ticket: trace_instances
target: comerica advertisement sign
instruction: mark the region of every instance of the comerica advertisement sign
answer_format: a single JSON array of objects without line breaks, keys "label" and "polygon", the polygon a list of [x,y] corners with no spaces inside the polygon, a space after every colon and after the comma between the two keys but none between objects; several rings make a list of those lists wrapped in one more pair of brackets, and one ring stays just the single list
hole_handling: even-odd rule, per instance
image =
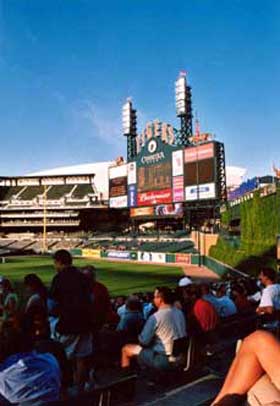
[{"label": "comerica advertisement sign", "polygon": [[[204,200],[216,200],[220,198],[219,194],[218,159],[218,150],[222,144],[215,141],[211,141],[201,144],[184,147],[164,142],[160,137],[154,136],[149,138],[142,144],[138,154],[133,162],[110,168],[109,175],[109,204],[111,208],[129,208],[131,217],[154,217],[168,215],[174,215],[183,210],[183,205],[189,202]],[[172,207],[177,204],[182,204],[180,211],[177,206]]]}]

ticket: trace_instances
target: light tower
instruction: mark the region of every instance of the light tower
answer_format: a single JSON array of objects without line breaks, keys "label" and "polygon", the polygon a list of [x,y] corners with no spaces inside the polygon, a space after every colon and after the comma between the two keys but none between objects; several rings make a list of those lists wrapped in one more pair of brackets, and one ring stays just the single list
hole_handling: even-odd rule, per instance
[{"label": "light tower", "polygon": [[175,83],[175,90],[176,110],[176,114],[180,119],[181,125],[181,129],[177,139],[179,144],[180,145],[187,146],[191,144],[190,137],[192,137],[192,110],[191,91],[191,87],[187,85],[187,81],[186,77],[187,73],[185,71],[181,71],[178,78]]},{"label": "light tower", "polygon": [[136,142],[137,134],[137,113],[136,109],[133,109],[132,102],[130,98],[128,98],[122,109],[122,121],[123,135],[127,137],[127,162],[130,162],[134,160],[137,154],[137,146]]}]

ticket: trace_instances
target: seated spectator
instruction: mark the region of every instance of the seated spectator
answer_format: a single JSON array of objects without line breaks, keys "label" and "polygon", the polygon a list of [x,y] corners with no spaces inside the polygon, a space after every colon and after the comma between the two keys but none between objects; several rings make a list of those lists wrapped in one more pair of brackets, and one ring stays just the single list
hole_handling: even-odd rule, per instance
[{"label": "seated spectator", "polygon": [[143,315],[145,320],[147,320],[150,315],[152,314],[156,311],[155,307],[153,303],[153,294],[149,292],[148,292],[144,295],[143,302]]},{"label": "seated spectator", "polygon": [[202,292],[199,286],[193,286],[192,292],[193,300],[193,307],[192,312],[199,326],[201,331],[204,335],[204,340],[207,342],[212,340],[213,333],[217,326],[219,321],[219,317],[213,305],[209,301],[202,299]]},{"label": "seated spectator", "polygon": [[235,303],[226,295],[225,290],[225,288],[222,284],[222,286],[218,288],[217,293],[219,308],[218,312],[219,316],[223,318],[231,316],[237,313],[237,309]]},{"label": "seated spectator", "polygon": [[34,308],[41,307],[45,307],[46,309],[47,303],[48,293],[46,288],[42,281],[36,274],[32,273],[33,274],[29,274],[24,277],[24,283],[27,293],[29,297],[27,303],[25,307],[25,313],[32,312]]},{"label": "seated spectator", "polygon": [[190,277],[186,276],[183,277],[179,280],[178,285],[180,287],[185,287],[189,285],[193,284],[193,283]]},{"label": "seated spectator", "polygon": [[59,400],[60,394],[61,379],[59,366],[55,357],[49,353],[41,354],[33,351],[32,344],[27,335],[20,330],[12,326],[11,323],[4,323],[0,336],[0,405],[15,404],[23,404],[27,403],[34,406],[43,404],[41,402],[49,402]]},{"label": "seated spectator", "polygon": [[47,289],[39,277],[35,274],[27,274],[24,279],[24,284],[28,293],[29,298],[25,307],[25,327],[28,332],[33,340],[44,339],[48,338],[50,333],[48,318],[47,299],[48,294]]},{"label": "seated spectator", "polygon": [[2,291],[1,297],[1,301],[2,313],[3,321],[6,321],[15,317],[18,309],[18,297],[13,288],[10,281],[6,278],[2,278],[4,279],[1,279],[0,287]]},{"label": "seated spectator", "polygon": [[202,297],[202,299],[207,301],[211,303],[214,307],[217,312],[219,312],[219,310],[220,306],[218,298],[211,292],[209,284],[206,283],[202,283],[200,286]]},{"label": "seated spectator", "polygon": [[125,296],[118,296],[115,301],[115,305],[116,311],[119,317],[121,317],[125,312],[126,308],[125,304],[126,298]]},{"label": "seated spectator", "polygon": [[[218,406],[235,405],[239,405],[244,404],[240,401],[247,393],[250,406],[265,405],[280,405],[280,376],[279,372],[280,354],[280,343],[270,333],[263,331],[257,331],[249,336],[245,339],[232,364],[226,378],[222,388],[212,405]],[[233,403],[234,398],[237,400]],[[229,403],[230,399],[233,402]]]},{"label": "seated spectator", "polygon": [[160,370],[164,370],[180,366],[185,362],[185,353],[187,350],[186,345],[178,352],[174,353],[174,343],[180,339],[185,343],[186,335],[186,328],[185,319],[183,313],[173,306],[173,296],[171,290],[165,287],[161,287],[156,289],[154,293],[154,303],[158,310],[147,320],[143,329],[139,337],[139,345],[135,344],[127,344],[122,349],[122,355],[121,366],[124,368],[129,367],[132,358],[136,357],[140,365]]},{"label": "seated spectator", "polygon": [[76,268],[72,266],[72,258],[70,253],[65,250],[59,250],[54,255],[54,265],[57,273],[52,282],[50,293],[55,305],[52,313],[59,317],[55,330],[55,339],[59,341],[64,347],[68,359],[73,360],[75,371],[75,382],[78,386],[79,391],[83,389],[88,376],[87,357],[92,354],[92,335],[91,331],[92,325],[92,304],[90,286],[85,276]]},{"label": "seated spectator", "polygon": [[260,303],[256,311],[259,314],[267,314],[271,315],[280,309],[280,284],[276,283],[276,273],[273,269],[269,268],[263,268],[259,275],[259,279],[265,288],[263,290]]},{"label": "seated spectator", "polygon": [[117,331],[121,332],[123,344],[128,343],[138,343],[138,337],[143,327],[144,321],[142,309],[142,305],[136,296],[130,296],[126,302],[126,309],[125,313],[121,317],[121,318],[117,327]]},{"label": "seated spectator", "polygon": [[253,309],[252,303],[248,300],[243,287],[240,285],[234,285],[232,288],[232,294],[234,301],[235,304],[239,312],[245,312]]}]

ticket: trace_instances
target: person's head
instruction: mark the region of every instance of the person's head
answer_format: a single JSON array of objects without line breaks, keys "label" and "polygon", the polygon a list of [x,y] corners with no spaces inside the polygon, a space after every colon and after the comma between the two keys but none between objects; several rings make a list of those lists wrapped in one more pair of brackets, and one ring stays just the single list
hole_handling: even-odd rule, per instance
[{"label": "person's head", "polygon": [[269,284],[274,284],[276,280],[276,273],[273,268],[265,267],[263,268],[262,268],[260,273],[259,275],[259,279],[264,286],[271,285]]},{"label": "person's head", "polygon": [[217,290],[216,292],[216,296],[219,298],[225,296],[226,296],[226,286],[224,285],[220,285]]},{"label": "person's head", "polygon": [[241,297],[245,296],[245,291],[242,285],[241,284],[237,284],[232,287],[232,294],[234,298]]},{"label": "person's head", "polygon": [[43,282],[42,281],[36,274],[32,273],[27,275],[24,277],[24,284],[29,294],[33,294],[36,293],[43,297],[44,298],[46,298],[47,294],[47,290]]},{"label": "person's head", "polygon": [[155,289],[154,294],[154,303],[157,308],[159,308],[165,305],[172,305],[173,303],[173,295],[171,290],[167,287],[159,287]]},{"label": "person's head", "polygon": [[88,265],[81,268],[81,271],[92,285],[96,282],[96,268],[92,265]]},{"label": "person's head", "polygon": [[8,292],[12,292],[13,290],[13,288],[9,279],[5,278],[3,278],[1,282],[1,287],[4,294]]},{"label": "person's head", "polygon": [[54,265],[57,272],[59,272],[72,266],[72,257],[70,253],[66,250],[62,249],[57,251],[56,251],[53,257],[54,261]]},{"label": "person's head", "polygon": [[142,310],[142,306],[140,301],[138,297],[134,295],[131,295],[126,301],[126,309],[132,312],[141,312]]},{"label": "person's head", "polygon": [[209,294],[210,292],[210,288],[209,284],[205,283],[201,283],[200,286],[200,288],[202,296],[205,295]]}]

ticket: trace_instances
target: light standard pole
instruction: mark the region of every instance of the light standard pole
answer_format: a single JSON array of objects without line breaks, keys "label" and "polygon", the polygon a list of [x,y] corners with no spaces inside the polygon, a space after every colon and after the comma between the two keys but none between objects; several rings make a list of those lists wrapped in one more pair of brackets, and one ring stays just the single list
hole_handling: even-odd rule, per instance
[{"label": "light standard pole", "polygon": [[43,253],[46,253],[47,249],[47,187],[48,186],[44,185],[43,204]]},{"label": "light standard pole", "polygon": [[[198,157],[198,146],[196,144],[196,178],[197,196],[197,208],[199,208],[199,201],[200,197],[199,190],[199,176]],[[198,257],[198,265],[201,266],[201,252],[200,254],[201,248],[200,233],[200,229],[197,223],[197,239]],[[198,214],[198,209],[197,212]],[[197,219],[198,221],[198,216]]]}]

